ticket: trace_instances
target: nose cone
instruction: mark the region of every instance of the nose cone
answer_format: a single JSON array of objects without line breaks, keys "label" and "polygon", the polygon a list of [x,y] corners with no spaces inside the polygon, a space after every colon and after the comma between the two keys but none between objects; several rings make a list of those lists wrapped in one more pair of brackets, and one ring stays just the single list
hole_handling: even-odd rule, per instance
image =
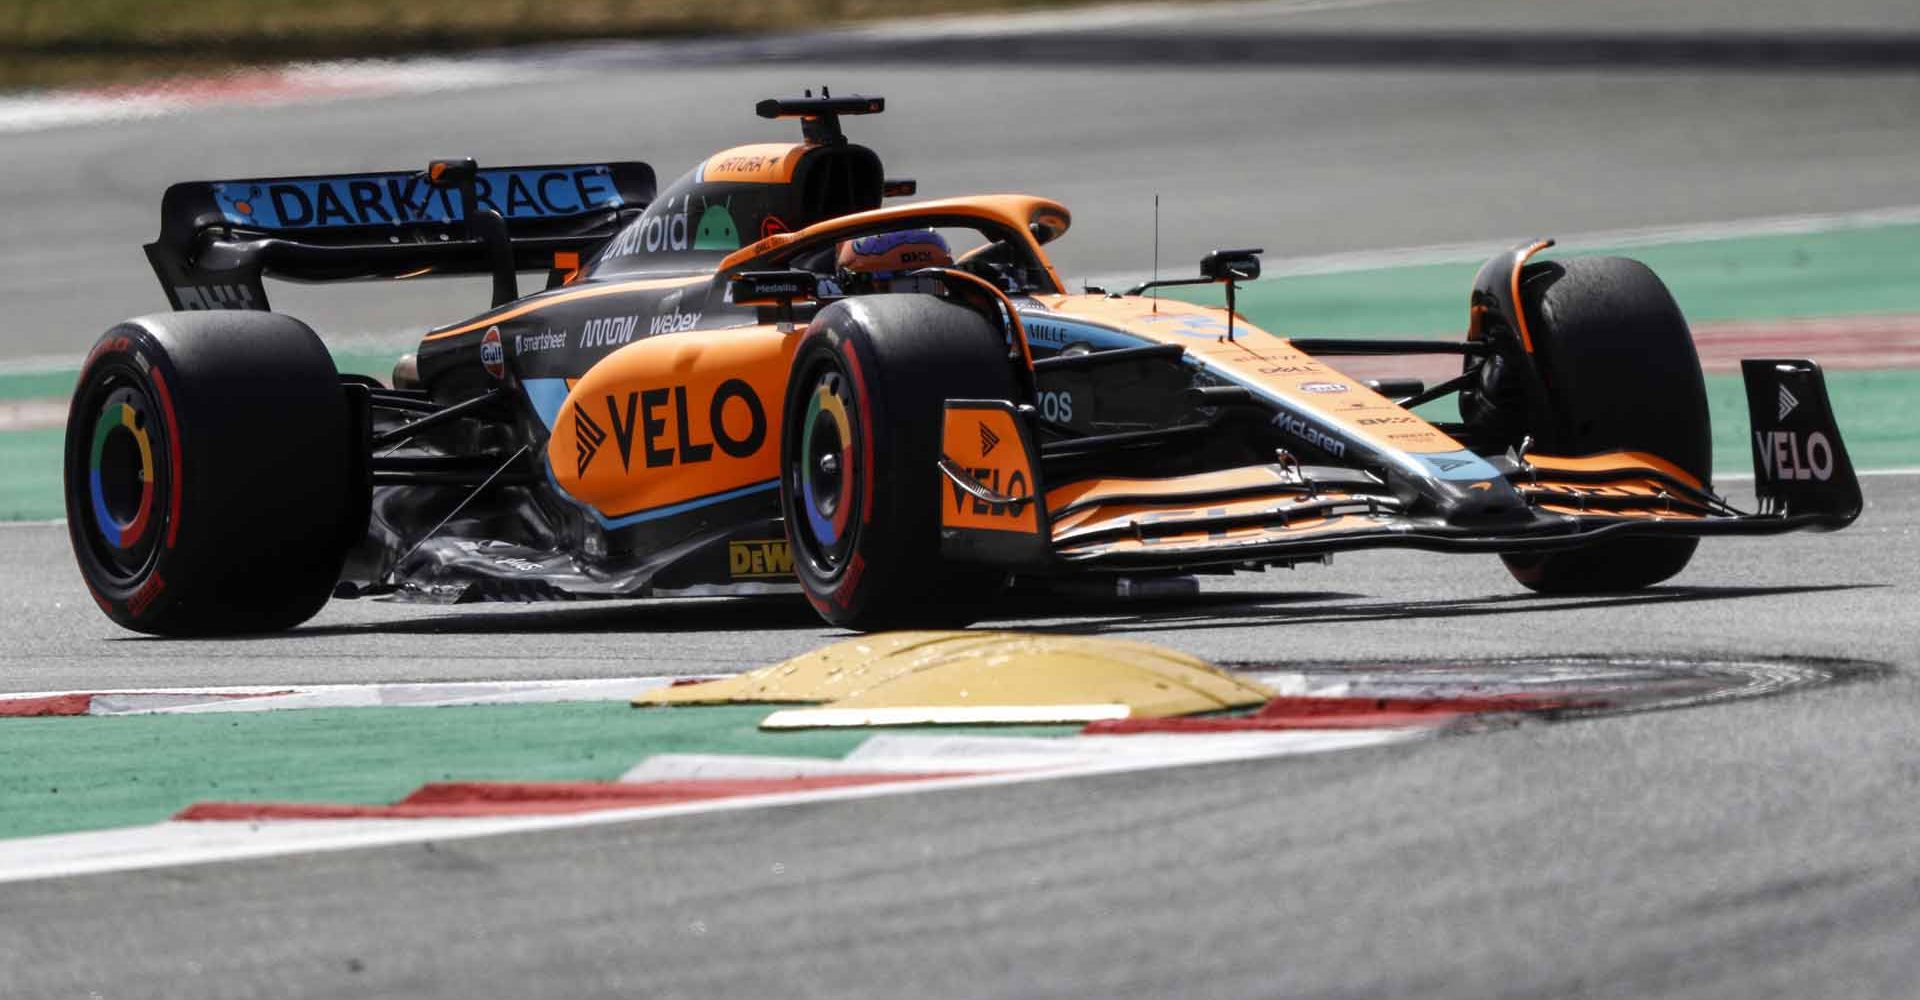
[{"label": "nose cone", "polygon": [[1477,526],[1521,523],[1533,519],[1533,512],[1518,493],[1503,478],[1489,479],[1465,483],[1446,483],[1443,491],[1442,504],[1446,521],[1450,524],[1462,526]]}]

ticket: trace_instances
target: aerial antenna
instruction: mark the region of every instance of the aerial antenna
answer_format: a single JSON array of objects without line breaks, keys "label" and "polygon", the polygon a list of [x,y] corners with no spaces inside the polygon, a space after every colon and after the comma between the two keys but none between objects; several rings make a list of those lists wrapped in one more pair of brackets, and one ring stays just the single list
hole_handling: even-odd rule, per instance
[{"label": "aerial antenna", "polygon": [[[1153,227],[1153,280],[1157,285],[1158,279],[1158,254],[1160,226],[1159,221],[1160,196],[1157,191],[1154,196]],[[1157,315],[1157,303],[1158,295],[1157,287],[1153,289],[1152,306],[1152,312]]]}]

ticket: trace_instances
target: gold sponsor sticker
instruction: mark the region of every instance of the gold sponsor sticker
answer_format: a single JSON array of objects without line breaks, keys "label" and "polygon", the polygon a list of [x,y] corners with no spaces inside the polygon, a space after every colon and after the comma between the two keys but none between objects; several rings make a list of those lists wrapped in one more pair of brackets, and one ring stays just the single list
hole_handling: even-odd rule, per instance
[{"label": "gold sponsor sticker", "polygon": [[735,580],[791,577],[793,573],[793,562],[789,543],[784,539],[733,541],[729,543],[729,561],[730,577]]}]

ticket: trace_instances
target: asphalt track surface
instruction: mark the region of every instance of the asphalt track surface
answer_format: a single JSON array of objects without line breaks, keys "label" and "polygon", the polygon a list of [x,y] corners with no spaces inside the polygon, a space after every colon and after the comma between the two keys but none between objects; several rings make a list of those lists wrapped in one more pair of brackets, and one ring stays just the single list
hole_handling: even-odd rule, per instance
[{"label": "asphalt track surface", "polygon": [[[1551,599],[1523,596],[1491,559],[1400,554],[1341,557],[1334,565],[1246,578],[1193,599],[1091,608],[1038,601],[1001,625],[1150,639],[1219,659],[1455,658],[1536,654],[1849,657],[1894,665],[1879,679],[1719,707],[1528,727],[1389,749],[315,856],[7,885],[0,924],[0,996],[34,996],[938,996],[1905,997],[1920,974],[1920,826],[1913,555],[1920,477],[1873,477],[1866,517],[1846,533],[1713,544],[1673,586],[1626,598]],[[202,644],[116,636],[83,597],[56,528],[0,529],[9,635],[5,676],[28,687],[614,674],[747,666],[827,639],[803,608],[738,604],[471,610],[337,603],[312,628],[281,638]]]},{"label": "asphalt track surface", "polygon": [[[7,886],[0,890],[0,996],[708,996],[1909,997],[1920,978],[1920,659],[1919,476],[1867,479],[1868,513],[1845,533],[1711,542],[1674,585],[1627,598],[1526,597],[1491,559],[1383,553],[1215,584],[1195,600],[1099,606],[1035,599],[1002,624],[1151,639],[1221,661],[1500,657],[1530,654],[1843,657],[1891,665],[1881,678],[1733,705],[1513,729],[1382,750]],[[559,160],[635,150],[670,174],[716,147],[766,134],[744,111],[753,98],[823,78],[888,95],[894,111],[856,129],[929,194],[1023,186],[1059,195],[1078,212],[1063,263],[1087,274],[1145,264],[1151,192],[1163,192],[1162,262],[1183,260],[1244,233],[1282,254],[1915,204],[1920,76],[1803,72],[1032,69],[663,67],[608,59],[592,82],[233,112],[8,138],[7,351],[13,357],[77,351],[111,320],[159,302],[134,244],[154,228],[159,183],[177,177],[411,163],[455,149],[491,162]],[[818,645],[834,635],[793,604],[741,602],[459,609],[336,602],[307,629],[269,639],[166,643],[114,632],[81,591],[59,527],[0,526],[0,675],[7,690],[687,673],[756,665]],[[285,306],[330,330],[391,330],[449,295],[446,284],[405,299],[299,290]],[[668,108],[699,96],[711,110],[694,117]],[[26,248],[19,232],[67,234]]]}]

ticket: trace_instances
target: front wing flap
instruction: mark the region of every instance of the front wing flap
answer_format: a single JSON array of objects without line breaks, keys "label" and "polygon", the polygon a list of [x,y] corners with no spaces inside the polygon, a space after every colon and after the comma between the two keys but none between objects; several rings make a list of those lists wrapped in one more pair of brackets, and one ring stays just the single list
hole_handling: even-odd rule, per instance
[{"label": "front wing flap", "polygon": [[1860,492],[1816,364],[1794,361],[1746,361],[1760,513],[1739,511],[1700,480],[1656,455],[1626,450],[1584,456],[1510,455],[1492,463],[1525,502],[1524,510],[1469,518],[1393,490],[1385,477],[1364,470],[1288,463],[1252,466],[1160,479],[1100,478],[1048,488],[1041,480],[1027,420],[1017,407],[998,401],[949,402],[943,476],[951,491],[942,521],[947,555],[1027,569],[1167,569],[1288,563],[1352,548],[1400,547],[1459,552],[1514,553],[1571,548],[1618,537],[1744,535],[1845,527],[1861,512]]},{"label": "front wing flap", "polygon": [[1457,552],[1505,553],[1562,549],[1620,536],[1756,534],[1825,526],[1820,515],[1751,515],[1738,512],[1717,497],[1644,474],[1632,452],[1587,457],[1588,472],[1568,477],[1551,467],[1553,456],[1533,456],[1513,485],[1529,504],[1522,517],[1477,523],[1455,523],[1439,513],[1412,509],[1378,487],[1346,487],[1314,480],[1316,473],[1348,470],[1267,466],[1235,471],[1264,471],[1276,478],[1273,496],[1222,500],[1190,495],[1158,503],[1101,504],[1060,519],[1053,543],[1063,567],[1166,568],[1290,562],[1348,549],[1398,547]]}]

